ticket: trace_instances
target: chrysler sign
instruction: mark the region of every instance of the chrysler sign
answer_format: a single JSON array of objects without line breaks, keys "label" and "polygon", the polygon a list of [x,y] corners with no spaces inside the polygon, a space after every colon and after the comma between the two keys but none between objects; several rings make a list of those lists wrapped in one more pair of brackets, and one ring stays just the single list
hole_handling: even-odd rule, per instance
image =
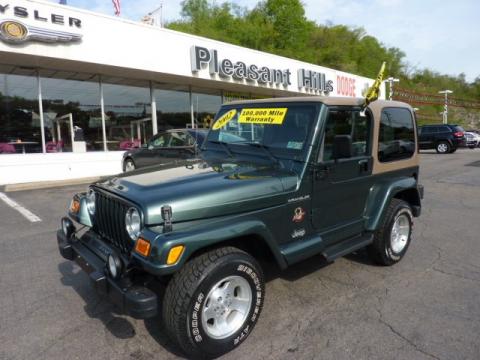
[{"label": "chrysler sign", "polygon": [[[68,17],[61,14],[51,13],[43,13],[38,10],[32,10],[19,6],[10,6],[10,4],[4,4],[0,3],[0,15],[5,15],[12,18],[0,19],[0,39],[9,43],[22,43],[28,41],[38,41],[51,43],[58,42],[67,42],[78,41],[82,38],[81,34],[66,30],[75,29],[81,29],[82,25],[81,20],[73,17]],[[46,23],[57,25],[59,29],[53,29],[42,25]],[[31,25],[34,21],[36,25]]]}]

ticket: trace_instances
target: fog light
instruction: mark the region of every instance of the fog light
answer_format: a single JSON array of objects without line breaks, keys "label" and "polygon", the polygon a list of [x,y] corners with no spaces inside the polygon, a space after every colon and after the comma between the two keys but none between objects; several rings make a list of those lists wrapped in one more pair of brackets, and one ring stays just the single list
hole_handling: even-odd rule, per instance
[{"label": "fog light", "polygon": [[75,230],[75,226],[74,226],[72,221],[68,218],[64,217],[61,221],[62,230],[67,239],[71,237]]},{"label": "fog light", "polygon": [[120,274],[122,269],[122,265],[121,261],[116,255],[112,254],[108,255],[107,264],[108,271],[112,278],[117,278]]}]

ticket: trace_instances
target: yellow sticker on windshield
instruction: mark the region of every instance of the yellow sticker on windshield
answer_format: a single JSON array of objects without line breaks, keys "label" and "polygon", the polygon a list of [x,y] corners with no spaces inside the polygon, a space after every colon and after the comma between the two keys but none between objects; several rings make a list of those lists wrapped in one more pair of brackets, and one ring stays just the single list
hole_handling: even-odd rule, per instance
[{"label": "yellow sticker on windshield", "polygon": [[216,121],[212,127],[213,130],[217,130],[223,127],[230,121],[234,118],[237,112],[236,109],[232,109],[224,114],[216,120]]},{"label": "yellow sticker on windshield", "polygon": [[287,108],[244,108],[239,117],[239,123],[252,124],[266,124],[279,125],[283,124],[287,112]]}]

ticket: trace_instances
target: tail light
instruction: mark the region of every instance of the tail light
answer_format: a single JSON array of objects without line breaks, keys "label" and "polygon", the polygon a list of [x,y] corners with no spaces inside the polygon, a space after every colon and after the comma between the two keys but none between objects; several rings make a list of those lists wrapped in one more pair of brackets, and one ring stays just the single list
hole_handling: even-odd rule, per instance
[{"label": "tail light", "polygon": [[464,136],[464,132],[455,132],[453,135],[456,137],[463,137]]}]

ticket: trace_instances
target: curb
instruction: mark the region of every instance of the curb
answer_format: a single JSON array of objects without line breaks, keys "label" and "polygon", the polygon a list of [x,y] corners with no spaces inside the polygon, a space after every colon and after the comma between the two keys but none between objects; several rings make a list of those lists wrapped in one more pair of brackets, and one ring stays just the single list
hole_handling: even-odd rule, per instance
[{"label": "curb", "polygon": [[4,192],[12,192],[28,190],[44,189],[51,188],[69,186],[76,185],[89,184],[98,181],[102,177],[90,177],[86,178],[81,178],[65,180],[53,181],[45,181],[25,183],[11,184],[0,186]]}]

